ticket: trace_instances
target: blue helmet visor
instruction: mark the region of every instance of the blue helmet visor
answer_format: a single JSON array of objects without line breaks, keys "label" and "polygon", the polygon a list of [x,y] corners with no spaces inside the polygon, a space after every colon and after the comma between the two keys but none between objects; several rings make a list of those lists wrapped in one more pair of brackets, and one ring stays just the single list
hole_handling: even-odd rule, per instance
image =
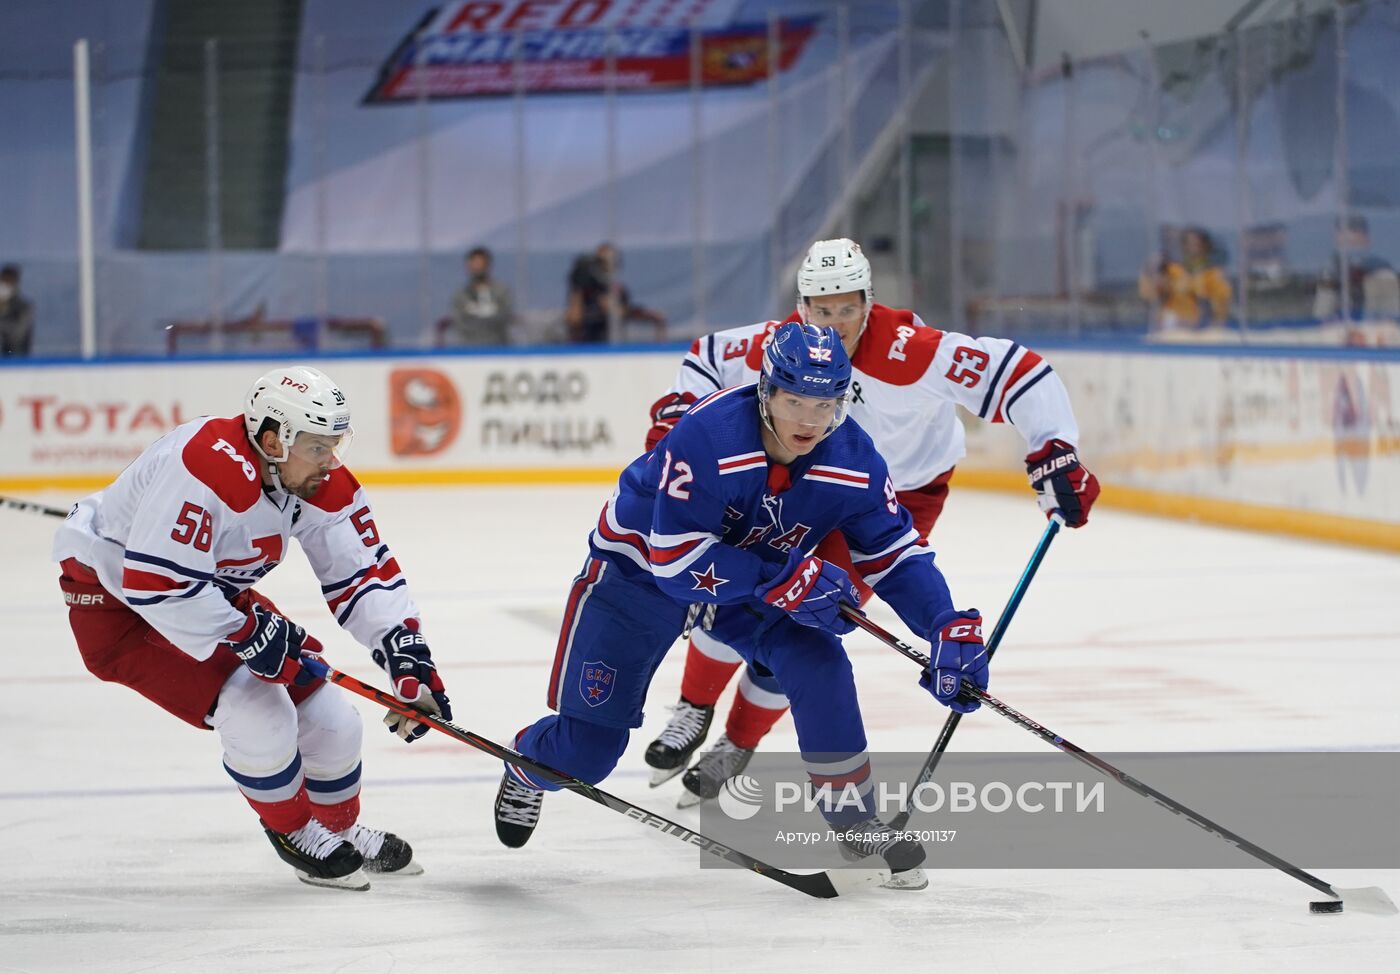
[{"label": "blue helmet visor", "polygon": [[845,420],[848,408],[848,397],[844,395],[833,397],[824,397],[804,395],[780,387],[762,377],[759,386],[760,397],[771,420],[797,424],[830,432]]}]

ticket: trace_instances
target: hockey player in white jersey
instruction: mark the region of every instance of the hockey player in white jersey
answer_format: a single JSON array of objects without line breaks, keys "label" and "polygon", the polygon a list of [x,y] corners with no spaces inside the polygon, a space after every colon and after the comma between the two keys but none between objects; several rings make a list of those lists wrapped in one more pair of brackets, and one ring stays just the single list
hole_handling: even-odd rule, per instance
[{"label": "hockey player in white jersey", "polygon": [[[845,238],[817,242],[810,248],[797,274],[798,306],[788,320],[835,327],[853,363],[851,416],[868,432],[886,462],[901,504],[909,510],[920,536],[926,539],[942,509],[955,464],[965,455],[965,434],[955,409],[958,405],[987,422],[1011,422],[1026,440],[1029,482],[1046,514],[1060,513],[1069,527],[1082,527],[1099,492],[1098,481],[1079,461],[1077,425],[1063,383],[1040,355],[1012,341],[939,331],[926,325],[915,313],[874,303],[871,266],[857,244]],[[667,726],[645,752],[655,786],[684,771],[682,806],[715,797],[725,781],[745,767],[759,741],[787,710],[788,701],[772,677],[749,667],[741,680],[723,737],[688,770],[690,759],[706,739],[718,698],[740,664],[740,655],[699,628],[692,633],[679,701]],[[684,359],[671,389],[654,404],[646,447],[653,448],[695,401],[720,389],[755,382],[766,343],[781,321],[766,321],[698,338]],[[838,531],[824,539],[814,553],[844,568],[860,588],[863,603],[873,594],[852,562],[845,540]]]},{"label": "hockey player in white jersey", "polygon": [[[358,482],[340,462],[351,439],[350,408],[330,378],[314,368],[293,367],[269,371],[250,388],[242,415],[189,421],[157,440],[108,487],[78,502],[56,535],[53,549],[74,635],[85,664],[100,679],[125,685],[190,725],[219,733],[225,769],[261,821],[278,855],[311,885],[367,890],[366,872],[412,876],[422,872],[405,840],[358,823],[362,722],[348,700],[301,666],[300,657],[321,652],[321,644],[251,587],[283,559],[294,536],[308,557],[335,620],[365,646],[388,674],[397,697],[450,719],[450,704],[419,625],[419,613]],[[392,714],[384,722],[407,742],[425,734],[427,726]]]}]

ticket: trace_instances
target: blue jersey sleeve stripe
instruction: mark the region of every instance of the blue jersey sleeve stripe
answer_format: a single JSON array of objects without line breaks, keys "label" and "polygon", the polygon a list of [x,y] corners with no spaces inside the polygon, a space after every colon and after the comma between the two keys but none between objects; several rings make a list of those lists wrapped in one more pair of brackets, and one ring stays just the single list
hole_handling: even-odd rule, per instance
[{"label": "blue jersey sleeve stripe", "polygon": [[719,367],[715,357],[715,336],[712,334],[707,337],[707,353],[710,367],[717,376],[719,372]]},{"label": "blue jersey sleeve stripe", "polygon": [[[327,594],[335,590],[346,587],[359,579],[374,566],[367,566],[344,580],[321,586],[322,593]],[[376,551],[374,556],[376,564],[381,560],[388,551],[387,545],[381,545]]]},{"label": "blue jersey sleeve stripe", "polygon": [[683,362],[683,367],[689,368],[696,372],[702,376],[715,386],[716,390],[722,388],[721,384],[717,377],[708,372],[698,364],[687,358]]},{"label": "blue jersey sleeve stripe", "polygon": [[154,565],[168,569],[189,578],[206,581],[214,580],[213,574],[188,568],[166,559],[127,549],[123,552],[125,560]]},{"label": "blue jersey sleeve stripe", "polygon": [[978,413],[979,418],[986,419],[988,412],[1001,379],[1007,367],[1014,359],[1021,346],[1013,342],[1008,352],[1003,358],[989,386],[981,408]]},{"label": "blue jersey sleeve stripe", "polygon": [[375,583],[365,585],[350,599],[342,610],[337,616],[337,623],[343,626],[349,617],[359,600],[369,593],[375,591],[387,591],[399,588],[406,584],[406,578],[400,578],[394,582],[387,585]]},{"label": "blue jersey sleeve stripe", "polygon": [[1010,413],[1012,407],[1021,396],[1054,370],[1047,364],[1027,382],[1026,381],[1007,402],[1002,411],[1007,420],[1014,423],[1011,419]]}]

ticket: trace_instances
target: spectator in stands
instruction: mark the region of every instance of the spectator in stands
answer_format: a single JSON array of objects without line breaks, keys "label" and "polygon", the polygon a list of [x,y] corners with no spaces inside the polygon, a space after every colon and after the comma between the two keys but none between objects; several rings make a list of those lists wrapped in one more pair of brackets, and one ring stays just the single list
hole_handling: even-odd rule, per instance
[{"label": "spectator in stands", "polygon": [[[1372,252],[1367,220],[1358,213],[1337,221],[1335,236],[1336,249],[1327,269],[1319,280],[1314,300],[1313,315],[1321,321],[1335,320],[1349,314],[1352,319],[1400,318],[1400,279],[1387,261]],[[1346,257],[1347,300],[1350,307],[1343,308],[1341,287],[1343,253]]]},{"label": "spectator in stands", "polygon": [[568,299],[565,318],[570,340],[576,343],[598,343],[608,341],[610,319],[615,315],[620,325],[631,320],[652,324],[657,340],[665,337],[666,319],[662,313],[632,303],[628,289],[616,276],[621,264],[621,257],[611,243],[603,242],[590,254],[579,255],[570,271]]},{"label": "spectator in stands", "polygon": [[1158,318],[1154,325],[1157,330],[1193,329],[1223,325],[1228,316],[1232,297],[1232,288],[1222,269],[1211,237],[1204,229],[1190,226],[1181,233],[1182,260],[1178,262],[1162,257],[1139,275],[1139,293],[1144,300],[1158,304]]},{"label": "spectator in stands", "polygon": [[443,330],[442,345],[495,346],[507,344],[514,317],[512,296],[508,286],[492,277],[493,255],[489,249],[477,245],[464,256],[468,281],[453,296],[451,315]]},{"label": "spectator in stands", "polygon": [[0,268],[0,357],[22,357],[30,354],[33,339],[34,309],[33,303],[20,294],[20,267],[10,264]]}]

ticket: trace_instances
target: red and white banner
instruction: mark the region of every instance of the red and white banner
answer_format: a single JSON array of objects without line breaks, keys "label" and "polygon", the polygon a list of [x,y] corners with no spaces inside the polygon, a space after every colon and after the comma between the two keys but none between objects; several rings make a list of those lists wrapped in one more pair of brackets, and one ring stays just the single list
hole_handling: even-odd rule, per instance
[{"label": "red and white banner", "polygon": [[[513,0],[506,2],[459,2],[429,11],[386,60],[364,100],[366,104],[526,92],[598,91],[610,86],[622,91],[681,86],[697,81],[706,86],[745,84],[765,79],[770,74],[768,23],[736,23],[731,20],[739,0]],[[777,70],[788,70],[813,34],[818,17],[782,20],[778,32]]]}]

